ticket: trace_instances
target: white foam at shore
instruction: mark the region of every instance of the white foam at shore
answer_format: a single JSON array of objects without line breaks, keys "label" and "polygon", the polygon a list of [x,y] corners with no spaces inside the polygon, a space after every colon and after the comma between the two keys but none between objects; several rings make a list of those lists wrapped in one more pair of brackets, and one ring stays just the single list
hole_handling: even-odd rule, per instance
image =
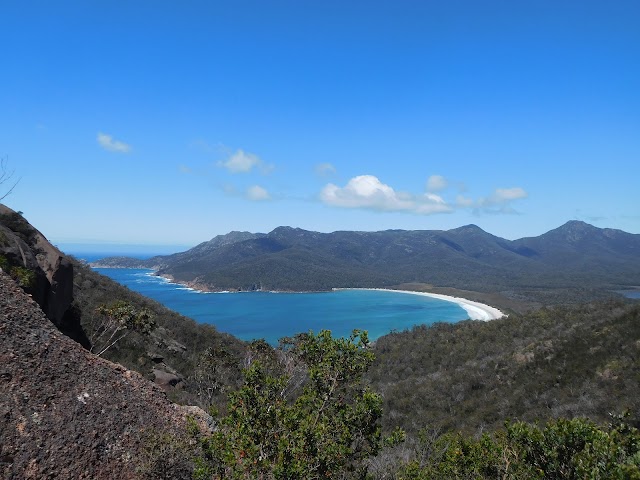
[{"label": "white foam at shore", "polygon": [[[460,297],[455,297],[447,295],[423,292],[374,288],[363,288],[359,289],[344,289],[347,290],[367,290],[384,291],[417,295],[430,297],[458,304],[462,308],[466,311],[470,319],[477,320],[487,321],[501,318],[506,316],[503,312],[496,308],[482,303],[473,301]],[[338,291],[343,289],[334,289]]]}]

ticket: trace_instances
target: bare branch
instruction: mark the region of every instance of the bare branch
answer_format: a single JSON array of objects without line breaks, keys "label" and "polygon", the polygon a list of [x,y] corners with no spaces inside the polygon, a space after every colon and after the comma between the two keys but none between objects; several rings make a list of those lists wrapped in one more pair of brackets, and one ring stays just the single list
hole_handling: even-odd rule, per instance
[{"label": "bare branch", "polygon": [[[0,187],[4,184],[8,182],[10,183],[15,171],[13,170],[9,171],[7,163],[7,158],[0,158]],[[12,193],[12,192],[21,179],[22,178],[18,178],[3,195],[0,191],[0,201],[1,201]]]}]

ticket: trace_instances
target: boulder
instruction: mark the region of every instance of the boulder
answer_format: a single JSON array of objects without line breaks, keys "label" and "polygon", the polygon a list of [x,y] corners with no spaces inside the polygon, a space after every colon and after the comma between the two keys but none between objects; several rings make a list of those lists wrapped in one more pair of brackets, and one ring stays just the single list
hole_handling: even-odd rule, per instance
[{"label": "boulder", "polygon": [[183,387],[183,379],[179,376],[174,373],[167,372],[163,370],[153,369],[153,373],[155,377],[154,382],[159,386],[165,390],[172,388],[179,388]]}]

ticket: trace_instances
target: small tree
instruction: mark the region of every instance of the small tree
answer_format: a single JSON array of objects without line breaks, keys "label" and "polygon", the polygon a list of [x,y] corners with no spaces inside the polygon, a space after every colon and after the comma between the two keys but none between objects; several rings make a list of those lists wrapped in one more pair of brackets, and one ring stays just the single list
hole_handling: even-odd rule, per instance
[{"label": "small tree", "polygon": [[100,319],[98,325],[90,339],[92,346],[90,350],[98,356],[100,356],[119,341],[133,331],[137,332],[143,335],[148,335],[155,329],[157,325],[150,312],[146,309],[137,310],[134,306],[127,302],[123,301],[117,301],[109,305],[101,305],[95,310]]},{"label": "small tree", "polygon": [[213,405],[215,397],[225,392],[225,384],[222,379],[228,376],[232,366],[233,358],[225,349],[221,348],[209,347],[201,354],[195,367],[193,375],[191,379],[200,400],[200,404],[205,408],[209,408]]},{"label": "small tree", "polygon": [[283,374],[270,374],[259,359],[252,361],[244,371],[244,387],[230,395],[229,414],[220,421],[218,430],[202,441],[204,457],[200,459],[196,474],[196,478],[304,478],[308,479],[335,478],[363,478],[366,472],[363,460],[377,452],[381,445],[379,420],[381,416],[381,398],[362,384],[361,379],[373,360],[373,354],[368,348],[367,332],[354,331],[348,339],[334,339],[329,331],[323,331],[316,335],[309,333],[285,340],[280,351],[282,358],[306,365],[306,382],[294,399],[289,385],[294,376],[286,371],[297,371],[286,366],[292,362],[283,361]]}]

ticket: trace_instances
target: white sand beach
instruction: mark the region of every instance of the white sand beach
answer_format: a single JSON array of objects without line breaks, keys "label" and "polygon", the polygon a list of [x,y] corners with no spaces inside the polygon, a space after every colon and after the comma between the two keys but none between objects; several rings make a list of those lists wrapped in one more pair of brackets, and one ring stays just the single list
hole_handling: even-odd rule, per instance
[{"label": "white sand beach", "polygon": [[426,296],[456,303],[468,313],[470,319],[477,320],[487,321],[501,318],[506,316],[503,312],[496,308],[482,303],[469,300],[464,298],[432,293],[403,290],[381,289],[376,289],[371,288],[361,290],[375,290]]}]

